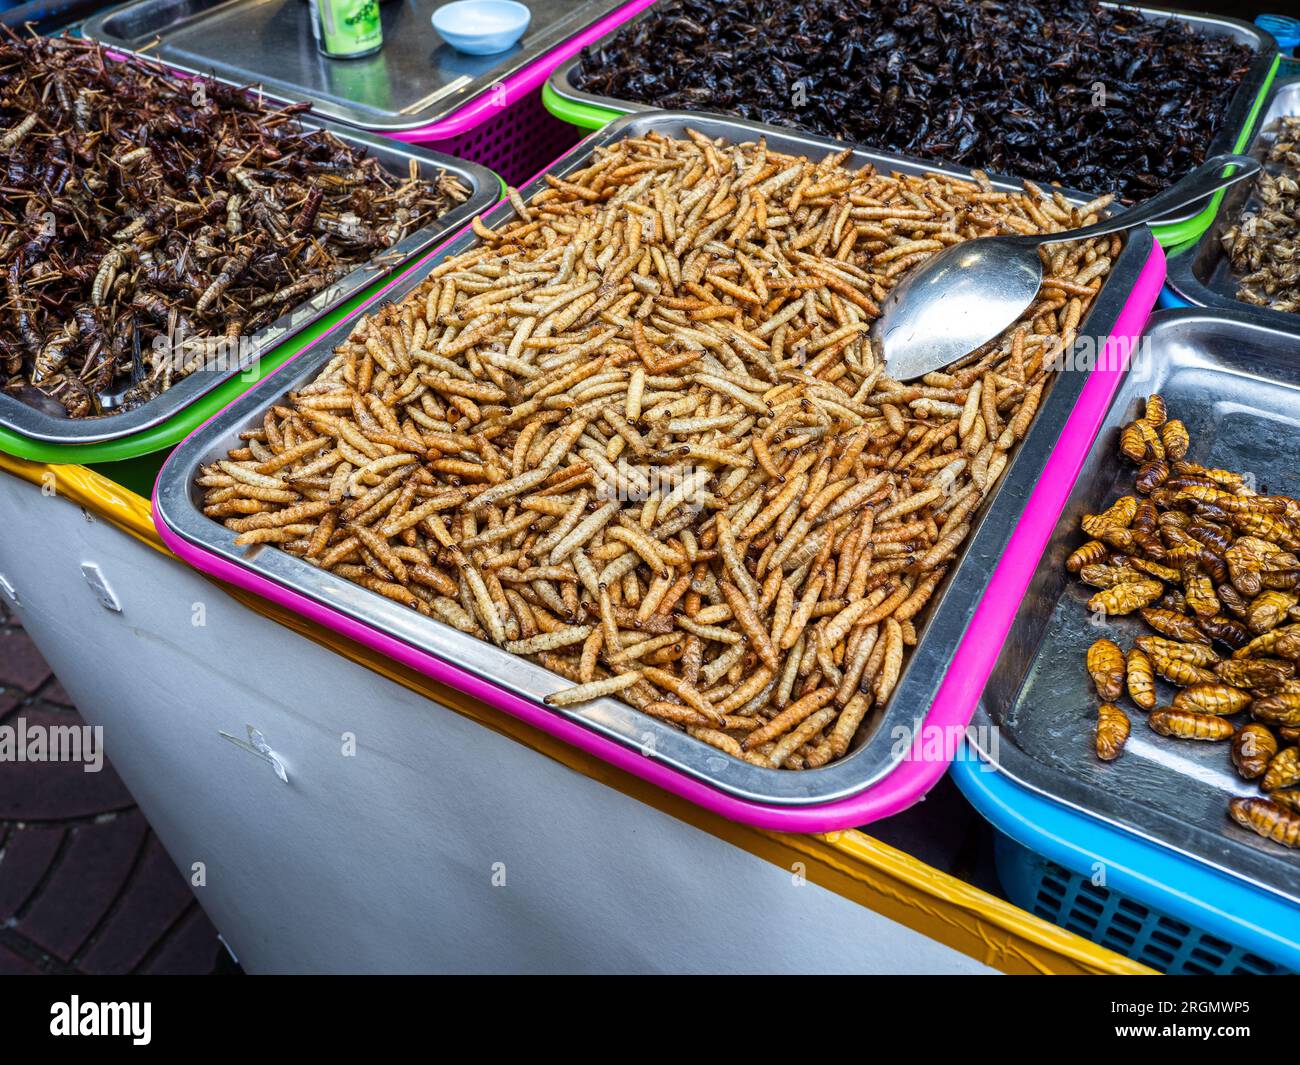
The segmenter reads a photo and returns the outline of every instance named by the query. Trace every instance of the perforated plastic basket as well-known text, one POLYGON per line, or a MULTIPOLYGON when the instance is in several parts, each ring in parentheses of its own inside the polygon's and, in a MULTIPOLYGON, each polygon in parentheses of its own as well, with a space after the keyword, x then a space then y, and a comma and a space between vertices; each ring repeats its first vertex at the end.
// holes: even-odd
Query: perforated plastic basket
POLYGON ((518 187, 575 145, 585 132, 551 114, 543 105, 539 94, 532 93, 497 109, 495 114, 462 133, 443 139, 409 141, 439 152, 478 163, 499 174, 507 184, 518 187))
POLYGON ((965 744, 948 772, 973 807, 995 828, 995 862, 1008 901, 1035 915, 1151 967, 1171 974, 1300 973, 1300 912, 1286 899, 1229 873, 1082 812, 1021 785, 984 761, 965 744))
POLYGON ((498 173, 509 185, 519 187, 571 148, 587 132, 548 112, 538 92, 557 67, 649 6, 655 0, 630 0, 442 119, 422 127, 390 133, 395 139, 423 146, 478 163, 498 173))
POLYGON ((1076 874, 1021 845, 999 831, 994 836, 996 872, 1009 901, 1031 913, 1091 941, 1170 975, 1278 975, 1289 971, 1223 939, 1076 874))

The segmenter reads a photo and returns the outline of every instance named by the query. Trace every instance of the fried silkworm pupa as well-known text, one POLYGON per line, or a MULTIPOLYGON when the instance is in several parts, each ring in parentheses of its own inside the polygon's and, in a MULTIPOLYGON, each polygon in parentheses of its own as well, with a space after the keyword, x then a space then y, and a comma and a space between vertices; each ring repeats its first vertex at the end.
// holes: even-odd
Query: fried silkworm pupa
POLYGON ((1140 466, 1146 462, 1147 456, 1147 442, 1137 423, 1133 422, 1123 428, 1120 437, 1120 452, 1132 462, 1140 466))
POLYGON ((1132 424, 1143 439, 1147 455, 1156 459, 1167 459, 1166 451, 1158 428, 1150 423, 1144 418, 1140 418, 1132 424))
POLYGON ((1135 480, 1135 485, 1138 491, 1148 495, 1168 479, 1170 472, 1167 462, 1163 460, 1157 459, 1145 463, 1141 466, 1135 480))
POLYGON ((1111 588, 1118 584, 1129 583, 1145 579, 1140 571, 1125 565, 1092 564, 1081 567, 1078 575, 1084 583, 1100 588, 1111 588))
POLYGON ((1157 606, 1164 611, 1180 612, 1186 609, 1185 597, 1179 588, 1169 588, 1157 601, 1157 606))
POLYGON ((1241 728, 1234 737, 1231 746, 1231 759, 1239 774, 1245 779, 1251 780, 1263 776, 1278 751, 1278 742, 1272 731, 1262 724, 1250 723, 1241 728))
POLYGON ((1282 591, 1272 590, 1264 590, 1250 602, 1246 612, 1246 625, 1256 634, 1262 634, 1275 628, 1287 620, 1289 611, 1300 601, 1296 596, 1282 591))
POLYGON ((1149 607, 1140 609, 1140 614, 1147 624, 1160 633, 1168 637, 1188 643, 1207 643, 1207 637, 1191 618, 1174 610, 1157 607, 1149 607))
POLYGON ((1172 708, 1159 708, 1148 715, 1148 722, 1154 731, 1164 736, 1186 739, 1208 741, 1223 741, 1231 738, 1236 731, 1231 723, 1217 716, 1172 708))
POLYGON ((1066 569, 1072 573, 1079 573, 1084 566, 1096 565, 1103 563, 1108 553, 1106 545, 1096 540, 1091 540, 1070 554, 1066 561, 1066 569))
POLYGON ((1113 641, 1103 638, 1094 642, 1089 648, 1086 655, 1086 666, 1096 687, 1098 694, 1103 701, 1110 702, 1120 698, 1123 693, 1125 676, 1125 659, 1122 651, 1113 641))
POLYGON ((1290 848, 1300 847, 1300 815, 1270 800, 1261 798, 1235 798, 1229 804, 1230 815, 1237 823, 1268 839, 1290 848))
POLYGON ((1161 637, 1141 636, 1135 642, 1139 648, 1151 655, 1181 660, 1197 666, 1210 666, 1220 661, 1220 657, 1206 642, 1182 642, 1161 637))
MULTIPOLYGON (((1147 536, 1151 536, 1156 532, 1159 513, 1154 503, 1149 499, 1143 498, 1138 501, 1132 522, 1132 529, 1147 536)), ((1153 539, 1151 543, 1153 548, 1160 548, 1159 544, 1153 539)))
MULTIPOLYGON (((1142 574, 1166 582, 1176 582, 1180 575, 1177 571, 1153 561, 1149 558, 1137 557, 1129 558, 1129 564, 1142 574)), ((1151 554, 1151 549, 1160 547, 1153 539, 1142 540, 1139 536, 1137 546, 1151 554)))
POLYGON ((1159 581, 1146 579, 1119 584, 1097 593, 1088 600, 1088 610, 1095 612, 1102 612, 1108 615, 1126 615, 1152 603, 1163 594, 1163 586, 1159 581))
POLYGON ((1278 659, 1234 658, 1217 664, 1213 669, 1220 680, 1238 687, 1266 690, 1270 691, 1281 686, 1295 674, 1295 663, 1278 659))
POLYGON ((1261 782, 1261 787, 1266 791, 1271 792, 1278 789, 1288 788, 1300 783, 1300 748, 1292 746, 1284 749, 1272 759, 1261 782))
POLYGON ((1197 622, 1206 635, 1235 650, 1249 642, 1250 634, 1243 624, 1221 613, 1210 618, 1198 617, 1197 622))
POLYGON ((1233 614, 1240 618, 1244 619, 1248 611, 1250 601, 1241 595, 1231 583, 1225 583, 1216 588, 1216 592, 1222 605, 1233 614))
POLYGON ((1225 527, 1213 522, 1198 520, 1191 521, 1186 527, 1186 532, 1217 556, 1222 555, 1231 547, 1233 537, 1231 531, 1225 527))
POLYGON ((1251 714, 1258 720, 1275 725, 1293 727, 1300 726, 1300 692, 1279 692, 1256 699, 1251 706, 1251 714))
POLYGON ((1125 529, 1132 523, 1138 508, 1138 500, 1133 495, 1125 495, 1118 499, 1102 513, 1085 515, 1081 521, 1081 526, 1084 532, 1092 536, 1102 536, 1108 531, 1116 528, 1125 529))
POLYGON ((1159 394, 1151 394, 1146 400, 1144 417, 1147 422, 1154 426, 1159 427, 1165 424, 1168 419, 1166 400, 1159 394))
POLYGON ((1129 718, 1119 707, 1109 701, 1099 706, 1095 743, 1096 754, 1102 761, 1112 761, 1120 754, 1129 736, 1131 728, 1129 718))
POLYGON ((1289 787, 1272 790, 1268 795, 1268 799, 1296 813, 1300 813, 1300 787, 1289 787))
POLYGON ((1182 689, 1174 696, 1173 708, 1220 716, 1225 716, 1241 712, 1251 705, 1253 698, 1250 693, 1226 684, 1217 683, 1198 683, 1182 689))
POLYGON ((1173 419, 1164 423, 1160 430, 1161 441, 1164 446, 1166 454, 1170 459, 1179 460, 1185 457, 1190 447, 1190 439, 1189 434, 1183 422, 1177 419, 1173 419))
POLYGON ((1156 704, 1155 676, 1151 661, 1147 654, 1139 648, 1133 648, 1128 653, 1126 660, 1126 676, 1127 686, 1130 697, 1137 706, 1144 710, 1152 710, 1156 704))
POLYGON ((1263 655, 1279 654, 1285 657, 1300 657, 1300 626, 1288 626, 1271 630, 1255 638, 1233 652, 1233 659, 1239 659, 1257 657, 1263 655))
POLYGON ((1216 673, 1180 659, 1174 659, 1147 651, 1157 674, 1174 684, 1183 687, 1199 684, 1215 683, 1216 673))
POLYGON ((1201 571, 1198 563, 1192 563, 1183 567, 1183 588, 1186 604, 1194 613, 1201 617, 1213 617, 1221 612, 1221 605, 1215 593, 1213 581, 1201 571))

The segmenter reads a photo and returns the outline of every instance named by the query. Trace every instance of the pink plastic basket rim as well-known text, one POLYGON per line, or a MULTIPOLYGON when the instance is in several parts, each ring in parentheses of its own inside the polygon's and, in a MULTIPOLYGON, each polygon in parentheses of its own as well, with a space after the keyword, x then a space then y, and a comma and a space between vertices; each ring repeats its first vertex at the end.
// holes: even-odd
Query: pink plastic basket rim
POLYGON ((656 0, 631 0, 505 79, 498 91, 484 91, 447 116, 427 125, 411 129, 377 132, 405 142, 422 143, 451 139, 466 134, 539 89, 555 69, 589 44, 597 40, 651 5, 656 0))
MULTIPOLYGON (((156 484, 153 499, 154 523, 162 539, 177 557, 199 570, 258 595, 525 722, 611 764, 725 818, 769 830, 803 833, 829 832, 860 826, 905 810, 928 793, 953 759, 1027 588, 1127 366, 1129 356, 1165 279, 1165 256, 1154 240, 1152 249, 1118 318, 1106 349, 1116 357, 1098 360, 1059 438, 950 665, 911 751, 891 774, 855 795, 819 805, 790 807, 750 802, 724 793, 463 670, 340 614, 268 579, 209 554, 180 538, 163 523, 158 513, 156 484)), ((364 305, 380 300, 400 276, 364 305)))

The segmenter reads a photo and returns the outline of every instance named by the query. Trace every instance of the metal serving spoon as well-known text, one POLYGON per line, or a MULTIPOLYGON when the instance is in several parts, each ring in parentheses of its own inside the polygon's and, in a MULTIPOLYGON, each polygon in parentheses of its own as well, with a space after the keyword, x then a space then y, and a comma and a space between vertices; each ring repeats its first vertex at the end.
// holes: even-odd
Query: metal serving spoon
POLYGON ((956 361, 996 337, 1029 308, 1043 282, 1043 265, 1037 249, 1043 245, 1091 238, 1126 230, 1186 206, 1260 171, 1260 163, 1248 155, 1218 154, 1163 192, 1110 218, 1079 229, 1041 235, 1017 235, 980 238, 949 247, 923 262, 888 294, 870 333, 885 361, 887 375, 898 380, 911 380, 956 361), (1237 169, 1226 177, 1222 172, 1229 166, 1237 169))

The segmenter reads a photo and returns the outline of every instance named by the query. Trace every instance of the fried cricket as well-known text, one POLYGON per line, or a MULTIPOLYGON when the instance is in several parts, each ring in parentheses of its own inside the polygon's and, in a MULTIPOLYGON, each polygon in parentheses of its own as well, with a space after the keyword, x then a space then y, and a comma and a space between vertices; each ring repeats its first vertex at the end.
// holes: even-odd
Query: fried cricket
POLYGON ((71 419, 111 415, 140 406, 198 369, 246 365, 240 344, 365 264, 378 268, 402 239, 465 200, 469 191, 447 172, 421 174, 414 160, 407 176, 393 177, 365 150, 299 121, 308 103, 274 107, 253 91, 181 75, 145 58, 115 56, 98 42, 74 37, 45 37, 5 30, 0 41, 0 164, 7 175, 0 201, 0 271, 7 299, 0 317, 0 388, 35 404, 57 401, 71 419))

